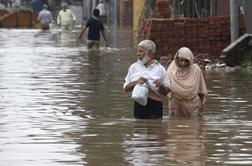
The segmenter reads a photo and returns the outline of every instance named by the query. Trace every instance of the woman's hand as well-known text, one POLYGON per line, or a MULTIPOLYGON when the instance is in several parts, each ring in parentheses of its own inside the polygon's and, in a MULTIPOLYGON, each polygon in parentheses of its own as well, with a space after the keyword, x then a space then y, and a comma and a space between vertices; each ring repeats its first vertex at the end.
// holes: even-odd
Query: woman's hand
POLYGON ((159 79, 156 80, 152 83, 155 83, 156 87, 158 87, 160 92, 165 96, 170 92, 170 89, 169 88, 164 86, 159 79))

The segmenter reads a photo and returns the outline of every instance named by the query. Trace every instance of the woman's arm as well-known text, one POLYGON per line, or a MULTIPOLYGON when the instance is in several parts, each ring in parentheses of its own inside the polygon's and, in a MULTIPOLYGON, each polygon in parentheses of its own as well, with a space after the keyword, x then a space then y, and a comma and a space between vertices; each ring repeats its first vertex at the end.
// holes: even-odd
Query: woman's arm
POLYGON ((158 87, 161 94, 162 93, 165 97, 170 91, 169 87, 164 86, 159 79, 153 82, 157 85, 155 86, 158 87))

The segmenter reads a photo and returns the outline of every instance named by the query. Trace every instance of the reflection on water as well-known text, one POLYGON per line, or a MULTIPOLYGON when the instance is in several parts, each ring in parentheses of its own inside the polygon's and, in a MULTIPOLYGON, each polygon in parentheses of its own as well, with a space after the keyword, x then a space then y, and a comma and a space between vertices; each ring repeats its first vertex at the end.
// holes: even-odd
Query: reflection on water
POLYGON ((129 155, 126 157, 132 165, 187 165, 198 166, 205 165, 205 152, 204 139, 205 139, 203 127, 203 122, 202 118, 196 118, 192 119, 186 118, 170 118, 172 119, 161 121, 149 121, 139 120, 135 121, 134 126, 133 133, 126 139, 125 144, 125 149, 129 155))
POLYGON ((165 123, 163 123, 160 121, 154 121, 138 120, 133 122, 133 128, 129 136, 125 139, 124 144, 125 149, 126 153, 127 154, 125 158, 128 160, 131 165, 161 165, 165 164, 168 159, 170 149, 168 147, 166 143, 167 141, 168 136, 165 123))
POLYGON ((252 125, 251 115, 252 79, 250 72, 240 69, 228 73, 222 72, 211 72, 205 73, 209 93, 209 97, 203 118, 170 118, 164 108, 164 120, 133 120, 132 115, 132 108, 133 104, 129 94, 125 93, 122 89, 122 85, 129 66, 136 59, 135 50, 131 45, 130 31, 110 29, 109 37, 112 48, 101 47, 101 50, 87 50, 84 42, 77 39, 78 31, 70 33, 53 30, 48 32, 44 32, 37 30, 14 30, 0 29, 0 150, 0 165, 17 165, 21 166, 38 165, 48 166, 77 165, 187 165, 195 166, 208 165, 252 165, 252 134, 250 129, 252 125))
POLYGON ((168 122, 168 126, 167 130, 169 137, 167 141, 169 145, 170 153, 169 157, 171 161, 175 164, 186 165, 199 166, 206 165, 205 162, 205 145, 204 141, 206 138, 204 128, 204 122, 202 118, 198 117, 195 117, 191 118, 174 118, 169 120, 168 122))

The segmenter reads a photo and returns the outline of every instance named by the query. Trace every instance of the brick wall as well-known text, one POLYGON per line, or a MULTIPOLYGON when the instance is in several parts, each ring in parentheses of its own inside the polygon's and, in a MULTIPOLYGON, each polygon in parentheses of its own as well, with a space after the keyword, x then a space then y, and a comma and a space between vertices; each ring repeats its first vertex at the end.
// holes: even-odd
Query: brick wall
MULTIPOLYGON (((164 18, 167 14, 163 14, 171 11, 164 6, 168 6, 169 1, 165 0, 161 0, 157 1, 156 8, 157 13, 158 14, 154 15, 162 18, 152 18, 144 20, 142 27, 139 31, 138 35, 140 40, 144 39, 148 39, 152 40, 156 43, 157 49, 157 59, 161 58, 159 57, 170 55, 170 56, 174 55, 179 48, 185 46, 191 49, 194 54, 201 53, 206 53, 212 56, 219 56, 224 48, 230 44, 230 16, 221 16, 201 18, 179 18, 181 19, 173 18, 164 18)), ((243 16, 239 16, 239 23, 240 35, 245 33, 245 25, 243 16)))

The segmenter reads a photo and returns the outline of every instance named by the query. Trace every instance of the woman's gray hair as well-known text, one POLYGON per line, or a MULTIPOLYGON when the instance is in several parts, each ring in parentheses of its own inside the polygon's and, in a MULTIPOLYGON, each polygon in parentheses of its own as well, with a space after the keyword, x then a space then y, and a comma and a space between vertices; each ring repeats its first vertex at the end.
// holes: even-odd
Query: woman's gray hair
POLYGON ((156 46, 154 42, 150 40, 144 40, 142 41, 137 45, 143 47, 144 47, 144 48, 149 50, 152 51, 153 54, 155 54, 156 48, 156 46))

